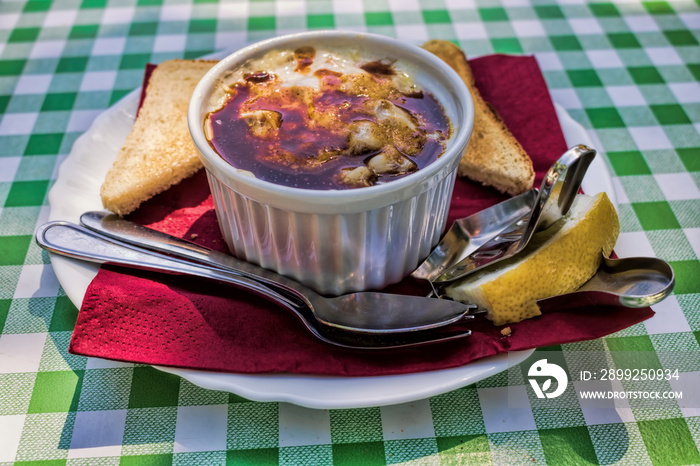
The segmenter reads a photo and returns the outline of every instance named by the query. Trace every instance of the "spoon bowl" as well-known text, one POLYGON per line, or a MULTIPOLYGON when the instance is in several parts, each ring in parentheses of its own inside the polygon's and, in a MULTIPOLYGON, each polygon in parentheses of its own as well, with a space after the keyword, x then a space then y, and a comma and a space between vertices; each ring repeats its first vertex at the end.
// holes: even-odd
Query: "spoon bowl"
POLYGON ((675 283, 674 271, 670 265, 662 259, 651 257, 638 257, 613 259, 603 256, 603 260, 596 273, 576 291, 536 301, 542 312, 554 312, 562 309, 591 306, 621 306, 629 308, 639 308, 646 307, 656 304, 666 298, 673 290, 675 283))

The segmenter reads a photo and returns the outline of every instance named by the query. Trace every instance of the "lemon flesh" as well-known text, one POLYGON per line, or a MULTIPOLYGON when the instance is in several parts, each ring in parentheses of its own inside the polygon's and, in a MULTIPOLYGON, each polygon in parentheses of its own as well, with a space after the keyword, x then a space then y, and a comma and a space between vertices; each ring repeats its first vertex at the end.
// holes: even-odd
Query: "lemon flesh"
POLYGON ((577 195, 567 216, 547 229, 535 235, 525 249, 511 259, 505 260, 452 284, 446 288, 445 295, 460 302, 472 303, 487 311, 487 317, 497 325, 512 323, 536 316, 541 315, 537 300, 575 291, 595 274, 604 256, 609 256, 617 239, 620 228, 616 210, 605 193, 600 193, 593 197, 581 194, 577 195))

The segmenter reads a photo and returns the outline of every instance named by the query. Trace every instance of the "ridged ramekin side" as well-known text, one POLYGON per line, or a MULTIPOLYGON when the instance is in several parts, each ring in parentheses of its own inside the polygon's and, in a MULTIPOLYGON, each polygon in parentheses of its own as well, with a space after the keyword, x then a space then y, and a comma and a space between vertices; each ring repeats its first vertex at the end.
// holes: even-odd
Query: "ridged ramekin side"
POLYGON ((208 173, 209 180, 224 238, 232 253, 241 258, 291 277, 323 293, 336 295, 359 290, 378 289, 399 281, 413 270, 438 241, 446 223, 447 211, 454 183, 454 176, 448 176, 417 196, 380 208, 362 212, 342 214, 319 214, 294 212, 268 206, 239 194, 208 173))

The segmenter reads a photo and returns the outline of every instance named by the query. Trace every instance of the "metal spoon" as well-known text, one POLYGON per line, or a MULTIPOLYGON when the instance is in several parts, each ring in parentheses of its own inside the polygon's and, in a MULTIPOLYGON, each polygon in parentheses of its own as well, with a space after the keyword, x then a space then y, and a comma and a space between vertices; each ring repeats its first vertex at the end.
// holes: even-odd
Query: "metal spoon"
POLYGON ((574 292, 537 301, 543 311, 561 309, 573 305, 600 305, 621 306, 633 308, 647 307, 657 303, 666 298, 673 290, 675 283, 674 269, 667 262, 661 259, 652 257, 639 257, 612 259, 603 256, 603 260, 595 275, 574 292))
POLYGON ((483 245, 496 235, 523 218, 529 218, 538 196, 538 190, 534 188, 526 192, 508 199, 462 219, 456 220, 440 242, 423 262, 411 275, 415 278, 431 281, 456 264, 483 245))
MULTIPOLYGON (((559 311, 567 309, 591 306, 621 306, 629 308, 641 308, 651 306, 661 301, 671 294, 675 285, 674 271, 668 262, 654 257, 636 257, 612 259, 603 256, 601 264, 594 275, 577 290, 569 293, 538 299, 537 303, 542 313, 559 311)), ((488 313, 487 309, 480 307, 470 313, 475 316, 488 313)))
MULTIPOLYGON (((242 287, 276 302, 296 312, 310 330, 317 335, 322 332, 363 334, 365 340, 392 334, 418 333, 416 337, 401 335, 402 340, 425 340, 432 337, 425 332, 445 326, 473 317, 467 315, 472 306, 446 300, 372 292, 354 293, 334 298, 325 298, 289 279, 248 263, 244 263, 230 256, 201 248, 207 252, 209 265, 202 264, 204 260, 192 253, 187 253, 184 247, 176 252, 182 257, 191 257, 201 263, 189 262, 101 235, 81 226, 63 222, 50 222, 40 227, 36 234, 37 244, 51 252, 82 260, 178 274, 187 274, 224 281, 242 287), (233 266, 245 266, 245 274, 233 266)), ((174 245, 179 240, 195 250, 200 247, 169 236, 174 245)), ((144 229, 149 234, 155 230, 144 229)))
POLYGON ((517 254, 526 246, 535 232, 547 228, 567 214, 577 192, 586 171, 596 154, 595 150, 583 145, 571 147, 549 170, 542 183, 536 200, 530 214, 523 217, 481 246, 475 251, 431 280, 432 285, 439 286, 459 279, 476 271, 517 254))

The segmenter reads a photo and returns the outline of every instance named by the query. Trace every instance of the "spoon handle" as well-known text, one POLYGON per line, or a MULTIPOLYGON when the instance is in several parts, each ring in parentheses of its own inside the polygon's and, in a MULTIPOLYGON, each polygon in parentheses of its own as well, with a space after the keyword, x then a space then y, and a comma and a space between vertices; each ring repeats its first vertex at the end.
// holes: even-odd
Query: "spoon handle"
POLYGON ((313 301, 318 295, 312 290, 297 282, 271 271, 228 255, 200 246, 196 244, 143 226, 106 212, 93 211, 84 213, 80 218, 81 224, 90 230, 115 240, 153 251, 161 252, 211 267, 216 267, 264 284, 268 287, 305 306, 313 307, 313 301))
POLYGON ((593 306, 621 306, 629 308, 642 308, 657 304, 672 293, 675 283, 673 268, 664 260, 652 257, 638 257, 611 259, 604 256, 601 265, 595 274, 576 291, 569 293, 539 300, 538 304, 543 313, 572 307, 593 306))
POLYGON ((151 253, 140 248, 132 246, 104 237, 81 226, 65 222, 50 222, 41 226, 36 233, 36 242, 43 248, 53 253, 73 258, 100 264, 114 264, 142 270, 149 270, 177 274, 183 274, 218 280, 239 286, 294 310, 299 304, 291 300, 262 283, 244 276, 200 264, 193 264, 157 253, 151 253))
POLYGON ((581 293, 592 293, 608 295, 611 300, 617 300, 618 305, 635 308, 649 306, 657 303, 666 298, 672 291, 675 285, 675 277, 673 269, 669 263, 661 259, 653 257, 635 257, 614 259, 603 257, 603 261, 596 274, 577 291, 581 293))

